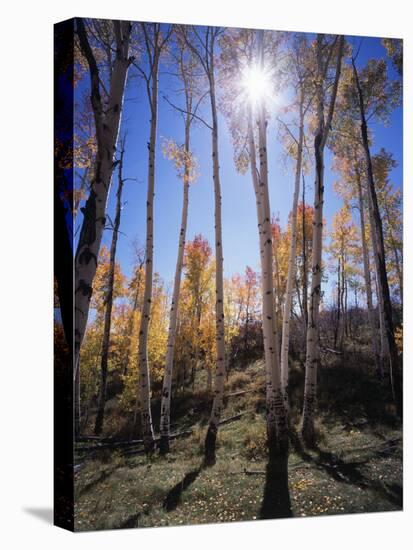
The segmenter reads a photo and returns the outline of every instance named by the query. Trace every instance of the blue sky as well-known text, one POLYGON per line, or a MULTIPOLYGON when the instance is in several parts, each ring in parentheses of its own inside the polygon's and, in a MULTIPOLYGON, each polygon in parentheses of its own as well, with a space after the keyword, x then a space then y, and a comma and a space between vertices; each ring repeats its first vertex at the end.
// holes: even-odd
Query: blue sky
MULTIPOLYGON (((149 109, 145 90, 138 78, 130 78, 126 91, 122 127, 122 131, 127 130, 127 144, 125 156, 124 176, 137 179, 125 183, 123 196, 125 203, 121 223, 121 233, 118 243, 117 259, 126 275, 130 277, 132 266, 131 241, 136 237, 143 246, 145 241, 147 156, 147 144, 149 133, 149 109)), ((233 152, 225 119, 219 116, 219 147, 222 193, 224 269, 225 277, 237 272, 242 273, 247 265, 259 270, 259 257, 254 194, 249 172, 243 176, 236 172, 233 160, 233 152)), ((160 95, 159 102, 155 192, 154 233, 154 268, 168 284, 173 280, 175 267, 182 201, 182 183, 178 178, 170 161, 163 158, 161 147, 162 138, 173 138, 181 143, 183 139, 183 120, 160 95)), ((214 201, 211 165, 211 141, 210 130, 201 124, 193 126, 191 134, 192 149, 198 159, 200 177, 190 188, 187 240, 192 239, 196 233, 202 233, 214 247, 214 201)), ((279 215, 281 224, 285 226, 292 203, 294 178, 291 164, 287 165, 281 160, 281 149, 278 143, 275 123, 271 122, 268 128, 269 179, 271 208, 274 214, 279 215)), ((402 107, 394 110, 389 127, 376 124, 370 125, 375 137, 373 153, 383 147, 392 152, 399 165, 392 172, 392 181, 397 186, 402 185, 402 107)), ((331 154, 326 150, 325 193, 325 216, 328 231, 334 213, 341 207, 341 202, 333 190, 333 183, 337 176, 331 170, 331 154)), ((386 53, 378 38, 364 38, 357 62, 360 67, 371 57, 384 57, 386 53)), ((163 74, 161 69, 159 86, 161 91, 172 98, 171 77, 163 74)), ((306 177, 306 201, 312 204, 314 175, 310 173, 306 177)), ((107 210, 111 216, 115 208, 116 177, 111 189, 107 210)), ((105 231, 103 242, 110 246, 111 232, 105 231)), ((209 114, 209 104, 206 100, 203 111, 207 120, 209 114)), ((390 76, 396 78, 394 70, 390 67, 390 76)), ((359 42, 359 38, 347 38, 351 41, 359 42)))

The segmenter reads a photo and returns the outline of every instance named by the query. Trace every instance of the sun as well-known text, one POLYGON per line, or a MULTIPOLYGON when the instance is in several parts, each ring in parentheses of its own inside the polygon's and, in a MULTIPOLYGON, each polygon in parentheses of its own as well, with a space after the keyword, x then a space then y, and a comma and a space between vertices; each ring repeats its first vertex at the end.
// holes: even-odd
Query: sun
POLYGON ((255 65, 246 67, 242 72, 242 76, 241 85, 247 100, 251 103, 256 105, 263 102, 265 103, 271 96, 272 89, 270 75, 265 69, 255 65))

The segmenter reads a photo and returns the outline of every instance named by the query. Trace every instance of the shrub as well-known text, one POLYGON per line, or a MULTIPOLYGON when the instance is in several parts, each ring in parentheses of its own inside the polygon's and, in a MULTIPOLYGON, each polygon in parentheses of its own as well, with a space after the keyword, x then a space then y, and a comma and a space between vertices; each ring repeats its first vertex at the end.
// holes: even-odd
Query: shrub
POLYGON ((244 447, 242 453, 248 460, 258 460, 265 459, 267 455, 266 434, 266 428, 265 424, 260 417, 261 422, 255 422, 248 425, 244 439, 244 447))
POLYGON ((251 381, 249 375, 243 372, 237 372, 232 375, 228 382, 228 388, 230 391, 234 391, 242 388, 251 381))

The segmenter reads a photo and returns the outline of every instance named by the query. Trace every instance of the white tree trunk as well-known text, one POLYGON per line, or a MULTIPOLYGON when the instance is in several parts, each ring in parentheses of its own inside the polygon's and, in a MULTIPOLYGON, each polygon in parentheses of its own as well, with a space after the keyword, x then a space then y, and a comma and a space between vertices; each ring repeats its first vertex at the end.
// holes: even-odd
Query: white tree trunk
POLYGON ((262 196, 260 186, 260 175, 257 167, 256 154, 256 150, 252 120, 252 114, 249 110, 248 117, 248 137, 250 165, 252 179, 256 200, 257 225, 258 229, 260 253, 261 272, 262 294, 263 320, 263 338, 265 362, 266 386, 266 398, 269 402, 271 394, 271 368, 272 356, 271 351, 272 327, 264 321, 267 317, 264 311, 265 292, 264 285, 264 271, 267 275, 265 264, 264 249, 266 245, 265 241, 265 237, 263 229, 263 221, 264 217, 262 203, 262 196))
POLYGON ((302 103, 300 106, 300 122, 299 137, 297 147, 297 154, 295 180, 293 200, 291 226, 291 239, 286 290, 286 294, 284 308, 282 330, 281 357, 281 372, 282 388, 287 408, 288 408, 288 389, 289 367, 288 361, 289 349, 290 321, 291 317, 293 286, 296 276, 297 223, 297 214, 300 186, 304 132, 304 124, 302 108, 302 103))
POLYGON ((97 147, 93 176, 89 196, 82 211, 84 216, 74 261, 74 340, 73 376, 75 403, 75 436, 79 435, 80 427, 80 348, 85 334, 91 298, 102 236, 106 220, 106 207, 114 165, 114 157, 119 131, 125 86, 130 59, 128 57, 131 22, 113 21, 117 48, 110 86, 106 111, 101 100, 99 70, 85 30, 83 21, 80 17, 77 21, 78 35, 81 49, 88 63, 91 81, 91 100, 94 116, 97 147))
POLYGON ((281 383, 281 376, 279 358, 279 352, 278 331, 275 313, 273 278, 273 262, 271 216, 268 183, 268 172, 265 110, 262 104, 259 113, 258 123, 259 159, 259 192, 262 211, 261 224, 262 237, 263 241, 262 262, 263 322, 264 341, 267 340, 270 362, 266 365, 267 371, 267 381, 271 383, 267 385, 267 429, 268 445, 270 457, 274 457, 279 451, 288 452, 288 432, 287 419, 281 383))
POLYGON ((339 345, 340 349, 344 349, 343 348, 344 339, 346 331, 346 325, 347 317, 345 303, 346 286, 345 269, 346 265, 344 255, 344 245, 342 241, 341 243, 341 291, 340 295, 341 305, 341 310, 342 314, 341 323, 339 329, 339 345))
POLYGON ((92 93, 92 103, 95 120, 97 147, 94 175, 89 196, 83 211, 84 216, 75 259, 75 327, 74 331, 75 353, 74 362, 76 366, 74 374, 75 380, 79 366, 79 356, 80 348, 85 332, 88 317, 93 281, 97 266, 97 260, 106 219, 106 206, 114 165, 114 159, 120 124, 124 92, 128 69, 130 62, 128 56, 131 27, 130 22, 114 22, 114 26, 118 28, 117 53, 114 65, 110 84, 109 97, 106 111, 104 111, 100 97, 99 86, 99 76, 96 64, 85 34, 82 35, 81 26, 79 27, 81 42, 89 52, 85 54, 91 67, 92 93))
POLYGON ((353 69, 359 102, 360 114, 360 125, 361 135, 365 157, 367 172, 367 191, 371 207, 374 224, 372 228, 375 235, 377 250, 378 280, 381 282, 379 287, 383 303, 384 323, 390 367, 389 368, 392 393, 395 403, 398 416, 401 417, 403 412, 403 400, 401 374, 399 370, 399 362, 398 353, 394 336, 394 330, 392 314, 392 307, 386 267, 383 227, 378 204, 371 159, 368 131, 367 123, 365 113, 363 92, 359 81, 358 74, 355 64, 354 59, 352 59, 353 69))
POLYGON ((146 235, 146 243, 145 282, 140 325, 138 344, 139 386, 142 430, 145 452, 150 453, 154 450, 154 436, 151 407, 150 375, 148 357, 148 339, 151 309, 153 278, 153 259, 154 201, 156 146, 157 118, 158 86, 158 66, 160 53, 155 44, 155 54, 152 76, 152 87, 150 99, 151 114, 148 165, 148 173, 146 235))
POLYGON ((305 334, 306 334, 308 323, 308 274, 307 269, 308 247, 307 239, 306 234, 306 214, 305 191, 305 183, 304 176, 303 174, 302 199, 302 203, 303 207, 302 214, 302 305, 304 322, 305 334))
POLYGON ((383 376, 383 367, 387 357, 388 357, 388 349, 385 331, 384 312, 384 307, 381 282, 379 274, 378 251, 378 246, 375 226, 375 222, 372 207, 371 200, 367 192, 370 233, 372 244, 374 263, 375 267, 377 304, 379 320, 380 342, 380 360, 381 364, 380 369, 380 376, 383 376))
POLYGON ((391 247, 394 257, 395 266, 398 279, 399 290, 400 300, 403 305, 403 275, 399 255, 399 250, 395 240, 392 225, 392 218, 386 201, 384 201, 384 207, 385 215, 388 221, 388 235, 391 247))
POLYGON ((360 218, 360 226, 361 232, 364 276, 366 289, 366 296, 369 325, 370 323, 372 350, 377 373, 381 377, 383 376, 382 365, 379 359, 377 336, 377 327, 374 313, 372 291, 370 268, 369 254, 366 237, 364 203, 362 188, 360 176, 357 173, 357 180, 358 198, 360 218))
MULTIPOLYGON (((258 140, 259 170, 257 166, 255 142, 252 121, 252 110, 248 111, 248 138, 251 173, 255 193, 260 250, 263 318, 263 336, 265 360, 266 392, 267 424, 267 441, 270 463, 278 456, 288 456, 288 433, 287 416, 282 392, 279 356, 279 348, 273 278, 273 251, 270 203, 269 199, 268 178, 267 143, 266 130, 267 124, 264 103, 258 106, 258 140)), ((259 31, 258 40, 258 60, 262 65, 264 61, 263 31, 259 31)))
MULTIPOLYGON (((188 212, 189 184, 189 166, 186 161, 183 186, 183 200, 181 224, 179 238, 178 254, 177 258, 172 299, 170 314, 167 347, 161 404, 160 431, 161 436, 160 445, 160 451, 163 455, 169 451, 170 421, 170 410, 173 368, 173 364, 177 326, 181 280, 184 256, 187 226, 188 212)), ((185 152, 189 154, 189 128, 190 120, 187 115, 186 121, 185 136, 185 152)))
POLYGON ((215 456, 216 438, 220 419, 223 408, 225 373, 225 338, 224 305, 223 262, 222 238, 221 189, 219 167, 218 136, 218 123, 216 103, 213 59, 212 55, 209 79, 212 120, 212 152, 214 191, 215 213, 215 245, 216 267, 215 281, 216 285, 216 305, 215 309, 216 319, 216 365, 213 403, 210 417, 208 430, 205 441, 205 463, 211 465, 215 463, 215 456))
POLYGON ((394 238, 393 233, 394 232, 390 231, 390 239, 393 251, 395 264, 398 280, 400 300, 402 305, 403 305, 403 274, 401 266, 401 264, 399 256, 399 250, 394 238))
POLYGON ((324 169, 323 151, 320 147, 322 134, 318 131, 315 140, 316 172, 313 229, 312 260, 312 272, 311 287, 309 303, 309 315, 307 331, 304 398, 302 433, 304 441, 309 444, 314 443, 314 422, 316 399, 316 392, 318 353, 318 338, 319 310, 321 287, 322 238, 323 216, 323 191, 324 169))
POLYGON ((339 46, 334 84, 330 100, 327 120, 325 120, 324 108, 324 83, 325 75, 321 53, 323 48, 322 37, 318 34, 317 41, 317 63, 318 67, 316 100, 317 104, 317 120, 318 126, 314 141, 315 161, 315 184, 313 230, 312 271, 311 289, 309 302, 309 314, 306 344, 307 346, 305 372, 304 401, 301 432, 304 442, 309 445, 313 445, 315 441, 314 421, 315 417, 317 377, 317 369, 319 357, 319 346, 318 342, 319 328, 319 309, 321 293, 322 265, 322 240, 323 218, 324 188, 324 149, 332 121, 340 74, 344 43, 344 37, 339 37, 339 46))
POLYGON ((338 259, 337 274, 337 313, 335 330, 334 337, 334 347, 336 347, 339 340, 339 336, 341 323, 341 270, 341 259, 339 255, 338 259))
POLYGON ((94 434, 98 435, 102 432, 106 400, 107 382, 107 374, 109 353, 113 300, 113 294, 115 278, 115 264, 117 244, 121 217, 122 202, 123 180, 122 169, 123 163, 124 149, 122 148, 119 165, 119 170, 118 187, 116 197, 116 212, 113 226, 113 230, 110 253, 108 280, 108 291, 105 298, 106 302, 101 358, 101 375, 99 393, 98 406, 94 430, 94 434))

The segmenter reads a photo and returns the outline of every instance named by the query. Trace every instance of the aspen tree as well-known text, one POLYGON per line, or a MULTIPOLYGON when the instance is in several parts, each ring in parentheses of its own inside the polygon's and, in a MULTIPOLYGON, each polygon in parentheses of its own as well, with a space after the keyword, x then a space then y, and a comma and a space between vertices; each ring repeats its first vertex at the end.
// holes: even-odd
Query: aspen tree
POLYGON ((114 166, 114 158, 120 125, 124 93, 129 66, 132 60, 129 56, 129 46, 131 30, 131 23, 127 21, 112 21, 116 45, 108 95, 105 102, 102 97, 102 90, 100 73, 82 18, 77 18, 77 33, 81 50, 88 64, 91 83, 91 101, 94 115, 97 150, 95 160, 94 173, 90 186, 90 192, 84 208, 82 208, 83 218, 74 264, 75 274, 75 281, 74 376, 74 381, 79 380, 79 358, 80 348, 85 333, 92 291, 92 286, 97 266, 97 260, 106 219, 106 207, 114 166))
MULTIPOLYGON (((390 363, 390 374, 392 391, 395 402, 398 416, 402 417, 402 391, 400 374, 398 353, 395 341, 390 294, 387 275, 383 231, 382 222, 378 204, 372 164, 369 141, 365 105, 365 99, 362 84, 360 81, 354 58, 352 58, 352 62, 355 84, 357 92, 360 121, 360 128, 367 172, 367 190, 372 220, 373 224, 371 228, 376 244, 375 256, 378 269, 378 286, 383 304, 384 325, 390 363)), ((376 78, 374 67, 372 71, 370 67, 365 74, 365 78, 372 80, 376 78)), ((381 78, 382 72, 378 66, 377 78, 381 78)))
POLYGON ((141 65, 134 63, 140 75, 145 81, 150 111, 150 131, 148 145, 148 162, 147 185, 146 214, 145 272, 145 280, 138 343, 139 389, 142 429, 145 452, 149 453, 153 452, 155 445, 151 406, 150 373, 148 358, 148 338, 151 309, 153 277, 154 214, 155 178, 156 148, 158 113, 158 76, 161 54, 171 34, 172 27, 167 27, 165 35, 162 35, 161 24, 157 23, 139 23, 140 35, 146 55, 147 66, 144 70, 141 65))
POLYGON ((221 64, 224 69, 224 76, 228 81, 225 113, 228 119, 233 141, 237 169, 244 173, 249 165, 255 194, 261 268, 263 340, 264 345, 267 413, 267 439, 270 461, 280 454, 288 456, 288 435, 286 410, 282 394, 279 355, 279 348, 273 280, 273 232, 268 185, 267 137, 267 102, 271 102, 271 88, 264 50, 278 44, 264 44, 263 31, 242 31, 238 34, 228 35, 223 43, 221 64), (239 71, 244 72, 244 80, 236 85, 232 80, 239 77, 239 71), (261 81, 261 86, 256 87, 255 80, 261 81), (246 141, 247 147, 243 146, 246 141))
POLYGON ((213 27, 205 27, 202 31, 195 27, 191 27, 191 36, 185 38, 187 45, 198 59, 206 78, 211 110, 211 124, 205 124, 211 130, 212 144, 212 159, 214 190, 215 244, 216 270, 215 284, 216 288, 216 303, 215 310, 216 332, 216 368, 215 375, 214 396, 207 434, 205 440, 205 465, 214 465, 216 458, 215 453, 218 428, 223 408, 225 374, 226 370, 224 296, 223 269, 222 221, 221 204, 222 200, 219 159, 218 136, 218 114, 216 92, 216 47, 218 38, 222 33, 222 29, 213 27))
POLYGON ((190 184, 195 179, 196 165, 195 160, 190 150, 190 129, 201 101, 194 104, 196 90, 194 74, 197 68, 198 64, 193 54, 186 45, 182 31, 176 29, 176 43, 178 51, 176 55, 177 75, 184 87, 184 109, 178 108, 183 116, 185 139, 182 148, 171 142, 166 143, 165 154, 173 162, 183 183, 183 199, 178 249, 169 322, 168 337, 161 403, 160 431, 161 435, 160 444, 160 450, 161 454, 169 453, 170 412, 173 366, 178 315, 182 273, 186 238, 188 213, 189 191, 190 184))
POLYGON ((314 444, 315 440, 314 422, 315 418, 317 371, 319 356, 318 341, 319 319, 319 311, 321 292, 322 236, 323 220, 324 184, 324 150, 332 122, 341 68, 344 45, 344 36, 336 37, 333 43, 327 46, 330 54, 327 61, 323 61, 323 51, 326 45, 324 36, 319 34, 316 40, 316 107, 317 127, 314 142, 316 176, 315 181, 313 233, 311 290, 309 301, 309 317, 307 333, 304 400, 301 431, 304 442, 309 445, 314 444), (325 108, 325 86, 329 62, 333 53, 336 49, 336 62, 332 89, 326 117, 325 108))
POLYGON ((109 272, 108 277, 108 289, 105 298, 105 307, 104 326, 101 353, 101 375, 97 413, 94 430, 94 434, 98 435, 102 432, 106 400, 108 362, 112 316, 113 296, 113 292, 115 273, 115 264, 117 244, 121 219, 122 201, 122 194, 124 182, 123 175, 123 162, 125 149, 123 140, 120 153, 118 169, 118 186, 116 196, 116 208, 115 217, 113 222, 111 247, 110 248, 109 272))
POLYGON ((282 326, 281 358, 280 362, 283 394, 288 408, 288 389, 289 367, 288 361, 289 351, 290 323, 293 295, 293 285, 295 281, 297 268, 296 263, 297 237, 297 215, 302 171, 305 130, 304 126, 306 114, 312 103, 312 95, 309 91, 308 81, 310 73, 306 65, 307 43, 300 37, 296 37, 292 47, 291 61, 293 73, 293 85, 297 96, 298 112, 298 138, 296 138, 290 129, 289 125, 281 121, 287 133, 287 138, 294 143, 295 161, 295 174, 293 200, 291 215, 291 238, 288 265, 288 270, 282 326))

